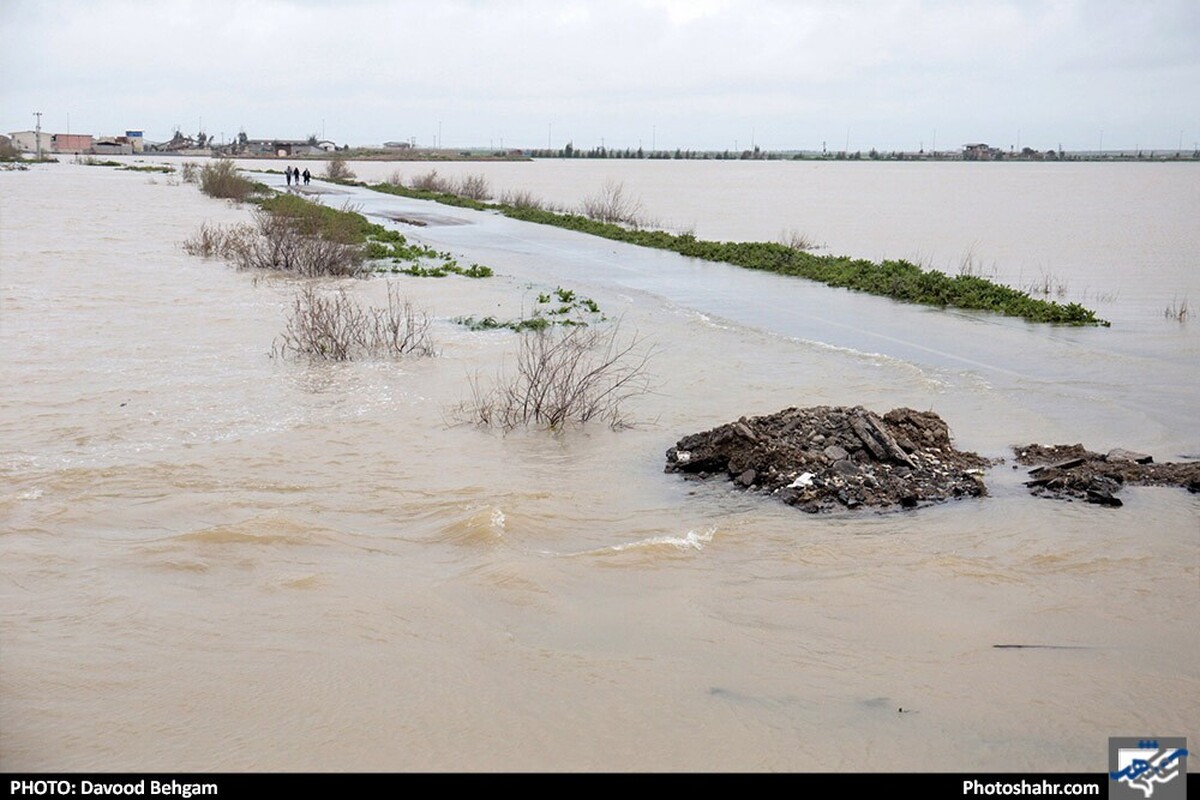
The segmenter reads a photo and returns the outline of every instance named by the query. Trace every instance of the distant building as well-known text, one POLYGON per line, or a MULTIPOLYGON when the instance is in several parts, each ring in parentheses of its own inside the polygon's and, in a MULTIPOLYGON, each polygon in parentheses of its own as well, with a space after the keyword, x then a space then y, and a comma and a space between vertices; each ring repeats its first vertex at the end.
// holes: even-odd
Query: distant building
POLYGON ((332 142, 321 141, 314 144, 312 140, 260 139, 248 139, 245 144, 245 151, 252 155, 272 155, 278 157, 309 155, 321 155, 337 148, 332 142))
POLYGON ((52 135, 47 132, 38 133, 31 130, 14 132, 9 133, 13 145, 18 151, 29 153, 36 153, 39 149, 38 144, 40 136, 41 150, 44 154, 52 153, 52 135))
POLYGON ((53 152, 70 154, 79 153, 92 153, 93 137, 89 134, 71 134, 61 133, 51 135, 52 144, 51 148, 53 152))
POLYGON ((93 142, 92 152, 98 155, 129 155, 133 153, 133 146, 127 137, 121 136, 117 137, 101 137, 93 142))
POLYGON ((962 156, 964 160, 984 161, 997 160, 1003 157, 1003 151, 997 148, 992 147, 984 143, 964 144, 962 156))
POLYGON ((144 137, 144 132, 140 130, 126 130, 125 137, 131 145, 134 153, 143 153, 145 148, 144 137))
POLYGON ((388 142, 383 142, 383 149, 395 149, 406 150, 412 148, 412 143, 407 141, 392 141, 388 142))

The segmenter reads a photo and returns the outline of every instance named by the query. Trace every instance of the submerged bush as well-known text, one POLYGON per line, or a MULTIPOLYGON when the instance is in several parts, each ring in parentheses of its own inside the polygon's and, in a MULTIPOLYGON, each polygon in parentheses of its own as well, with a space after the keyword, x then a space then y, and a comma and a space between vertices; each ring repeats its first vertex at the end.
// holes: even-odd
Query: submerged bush
POLYGON ((451 193, 452 188, 450 183, 447 179, 440 177, 435 169, 431 169, 429 172, 413 177, 410 182, 410 187, 417 190, 430 192, 451 193))
POLYGON ((454 190, 455 194, 475 201, 485 201, 491 198, 490 184, 485 176, 481 174, 462 176, 454 190))
POLYGON ((521 209, 528 209, 543 210, 547 207, 544 201, 526 190, 506 190, 500 194, 499 201, 500 205, 521 209))
POLYGON ((271 353, 274 357, 320 361, 341 361, 435 355, 435 349, 430 333, 430 319, 427 313, 417 308, 393 286, 388 286, 387 307, 362 306, 341 288, 331 293, 323 293, 310 283, 297 290, 285 329, 276 340, 271 353))
POLYGON ((289 272, 306 277, 325 276, 358 276, 365 273, 361 225, 369 225, 360 215, 328 209, 296 198, 296 202, 274 202, 289 197, 282 195, 262 203, 255 213, 255 222, 250 225, 238 225, 226 228, 203 224, 195 235, 183 243, 184 251, 194 255, 223 258, 239 270, 272 270, 289 272))
POLYGON ((195 235, 182 243, 183 250, 191 255, 206 257, 218 257, 232 262, 237 260, 255 234, 254 226, 247 225, 238 225, 227 228, 222 226, 203 223, 195 235))
POLYGON ((554 430, 595 421, 617 428, 628 425, 623 406, 631 398, 649 391, 647 364, 651 354, 637 337, 622 341, 617 325, 607 330, 577 327, 562 329, 549 328, 521 334, 514 371, 498 373, 495 379, 485 384, 477 377, 471 381, 472 398, 459 408, 463 416, 475 424, 508 430, 526 426, 543 427, 554 430))
POLYGON ((234 262, 239 269, 260 269, 285 271, 308 277, 324 276, 351 277, 362 274, 364 261, 362 246, 333 236, 306 232, 298 219, 260 209, 256 213, 255 236, 239 251, 235 253, 234 262))

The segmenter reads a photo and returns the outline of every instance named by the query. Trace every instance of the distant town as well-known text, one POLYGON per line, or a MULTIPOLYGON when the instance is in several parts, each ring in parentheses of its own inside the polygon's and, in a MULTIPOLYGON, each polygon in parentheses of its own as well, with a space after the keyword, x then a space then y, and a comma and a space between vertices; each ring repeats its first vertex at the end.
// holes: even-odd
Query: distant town
POLYGON ((560 148, 519 148, 515 149, 418 147, 415 139, 392 141, 372 146, 350 146, 312 135, 304 139, 251 138, 243 131, 227 143, 201 132, 190 136, 177 129, 171 139, 163 142, 147 142, 142 130, 127 130, 121 135, 101 135, 24 130, 0 136, 0 153, 46 157, 61 155, 79 156, 153 154, 200 157, 391 160, 524 160, 536 158, 754 160, 1047 161, 1200 161, 1200 148, 1072 151, 1026 147, 1005 149, 976 141, 954 149, 905 151, 895 150, 769 150, 759 148, 724 150, 617 148, 595 147, 578 149, 571 141, 560 148))

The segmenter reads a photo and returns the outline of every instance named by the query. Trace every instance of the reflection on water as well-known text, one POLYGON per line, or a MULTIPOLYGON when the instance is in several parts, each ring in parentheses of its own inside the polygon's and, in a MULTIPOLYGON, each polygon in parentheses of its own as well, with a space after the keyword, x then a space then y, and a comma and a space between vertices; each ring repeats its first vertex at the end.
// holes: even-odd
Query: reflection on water
MULTIPOLYGON (((434 316, 439 358, 309 367, 268 357, 293 291, 289 279, 257 280, 178 249, 201 222, 234 223, 249 213, 161 179, 63 163, 0 176, 0 384, 3 646, 0 650, 0 759, 13 769, 200 770, 1094 770, 1107 737, 1141 729, 1186 732, 1197 716, 1197 500, 1181 490, 1126 489, 1120 511, 1029 498, 1008 462, 988 473, 991 497, 902 514, 810 516, 719 484, 690 483, 662 473, 664 453, 684 433, 798 404, 931 407, 949 421, 959 446, 1002 458, 1011 444, 1037 440, 1145 449, 1163 460, 1200 451, 1195 425, 1197 326, 1168 325, 1152 308, 1168 284, 1194 290, 1196 188, 1164 165, 1063 166, 949 165, 879 169, 865 165, 610 164, 652 211, 712 237, 773 238, 788 218, 846 253, 895 255, 905 245, 945 258, 972 236, 978 256, 1026 271, 1036 250, 1077 283, 1119 294, 1101 313, 1117 323, 1109 330, 1063 330, 898 304, 454 210, 471 224, 404 229, 409 235, 497 269, 492 280, 392 278, 434 316), (452 409, 468 395, 470 375, 490 374, 515 352, 509 333, 471 333, 449 321, 457 315, 519 315, 539 291, 575 287, 654 344, 655 391, 630 403, 633 429, 498 434, 458 423, 452 409), (1153 264, 1110 224, 1117 217, 1157 237, 1153 264), (996 649, 996 643, 1079 647, 996 649)), ((601 183, 601 165, 445 165, 571 203, 601 183)), ((443 213, 413 201, 348 194, 366 212, 443 213)), ((387 293, 382 280, 347 282, 347 292, 377 301, 387 293)), ((385 177, 396 165, 355 164, 361 178, 385 177)))

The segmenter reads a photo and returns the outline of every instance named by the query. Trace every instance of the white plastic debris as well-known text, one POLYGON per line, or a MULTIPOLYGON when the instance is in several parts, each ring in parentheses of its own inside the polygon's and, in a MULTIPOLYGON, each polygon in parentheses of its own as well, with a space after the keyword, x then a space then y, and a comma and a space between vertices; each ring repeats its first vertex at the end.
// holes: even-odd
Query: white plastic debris
POLYGON ((810 486, 813 484, 814 474, 809 472, 804 472, 795 479, 787 488, 802 488, 810 486))

